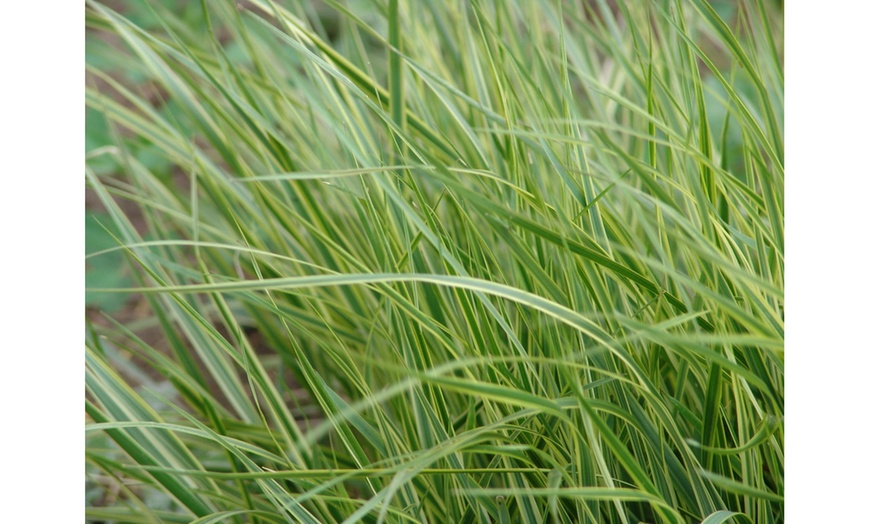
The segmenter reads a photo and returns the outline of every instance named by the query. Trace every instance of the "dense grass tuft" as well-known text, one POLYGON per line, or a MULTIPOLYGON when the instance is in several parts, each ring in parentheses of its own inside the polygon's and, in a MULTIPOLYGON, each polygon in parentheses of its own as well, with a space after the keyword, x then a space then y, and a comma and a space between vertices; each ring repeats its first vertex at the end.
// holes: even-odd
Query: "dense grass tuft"
POLYGON ((90 315, 87 349, 88 519, 127 522, 712 523, 783 522, 783 96, 781 7, 760 0, 548 1, 488 0, 273 1, 143 2, 87 2, 89 140, 87 186, 101 210, 88 229, 111 247, 88 254, 93 268, 116 256, 127 272, 119 285, 91 282, 89 298, 124 296, 136 315, 90 315))

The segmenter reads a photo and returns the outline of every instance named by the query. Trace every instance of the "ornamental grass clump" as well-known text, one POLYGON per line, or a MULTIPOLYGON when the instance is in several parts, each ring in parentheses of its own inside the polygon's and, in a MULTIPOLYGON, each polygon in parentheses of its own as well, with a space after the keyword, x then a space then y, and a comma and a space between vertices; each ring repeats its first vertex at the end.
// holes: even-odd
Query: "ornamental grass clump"
POLYGON ((384 0, 87 2, 89 239, 99 234, 103 246, 89 253, 89 307, 86 361, 88 516, 91 522, 703 523, 783 521, 783 123, 782 8, 771 2, 641 1, 384 0), (118 280, 107 279, 109 258, 115 256, 118 280))

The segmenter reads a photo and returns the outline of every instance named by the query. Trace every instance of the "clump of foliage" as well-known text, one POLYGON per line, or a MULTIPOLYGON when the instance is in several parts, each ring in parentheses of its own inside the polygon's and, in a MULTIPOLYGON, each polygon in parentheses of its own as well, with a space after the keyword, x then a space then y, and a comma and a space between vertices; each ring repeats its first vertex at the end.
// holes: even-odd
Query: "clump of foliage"
POLYGON ((87 261, 97 268, 110 256, 124 264, 123 277, 90 282, 89 301, 126 293, 150 314, 131 322, 90 321, 87 343, 88 518, 95 522, 401 522, 770 523, 783 521, 783 95, 781 7, 765 1, 639 0, 593 1, 433 0, 267 0, 142 3, 87 1, 89 144, 86 184, 104 210, 88 227, 101 241, 87 261))

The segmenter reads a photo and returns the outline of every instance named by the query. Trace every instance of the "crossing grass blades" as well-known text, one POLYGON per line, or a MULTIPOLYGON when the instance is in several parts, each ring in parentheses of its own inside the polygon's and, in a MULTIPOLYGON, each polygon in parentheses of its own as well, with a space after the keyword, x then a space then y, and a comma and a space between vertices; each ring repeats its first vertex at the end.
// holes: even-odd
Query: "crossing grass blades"
POLYGON ((86 186, 102 208, 101 222, 114 239, 111 247, 87 254, 89 263, 121 254, 132 285, 89 287, 92 295, 120 295, 146 313, 129 321, 109 312, 89 320, 86 359, 88 518, 91 522, 416 523, 774 523, 783 521, 783 119, 782 8, 773 2, 643 1, 385 0, 128 2, 88 2, 88 126, 103 126, 105 140, 88 150, 86 186))

